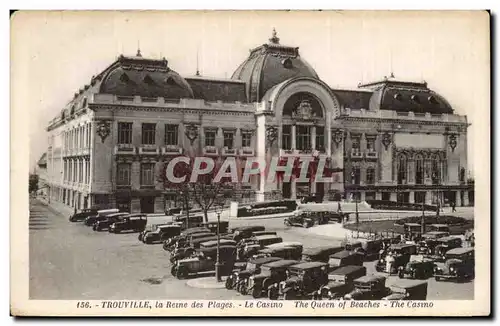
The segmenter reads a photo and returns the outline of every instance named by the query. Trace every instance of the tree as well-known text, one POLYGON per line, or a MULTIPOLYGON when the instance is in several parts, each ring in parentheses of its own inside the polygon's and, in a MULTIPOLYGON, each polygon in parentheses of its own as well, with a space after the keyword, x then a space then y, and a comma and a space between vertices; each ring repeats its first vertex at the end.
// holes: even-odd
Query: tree
MULTIPOLYGON (((197 175, 195 182, 190 182, 193 174, 193 169, 195 161, 194 157, 181 156, 186 159, 189 163, 181 161, 177 162, 174 167, 172 173, 175 178, 184 178, 183 182, 174 182, 167 177, 167 173, 168 161, 161 170, 159 180, 163 185, 164 189, 174 189, 180 194, 183 205, 187 213, 187 220, 189 224, 189 206, 192 201, 198 205, 203 212, 205 222, 208 222, 208 212, 222 195, 232 195, 231 178, 222 178, 217 182, 214 180, 222 167, 225 171, 221 172, 231 172, 224 167, 221 157, 214 157, 215 164, 214 167, 210 172, 203 174, 197 175)), ((201 162, 200 169, 207 169, 207 163, 201 162)))
POLYGON ((29 177, 29 193, 35 192, 38 191, 39 187, 39 176, 36 174, 30 174, 29 177))

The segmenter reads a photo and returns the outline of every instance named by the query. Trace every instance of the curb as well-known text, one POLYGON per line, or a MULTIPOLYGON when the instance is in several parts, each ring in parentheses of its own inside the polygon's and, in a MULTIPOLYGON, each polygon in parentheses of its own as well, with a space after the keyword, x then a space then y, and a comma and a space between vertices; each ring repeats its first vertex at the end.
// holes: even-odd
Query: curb
POLYGON ((193 288, 206 289, 225 289, 225 281, 226 277, 222 277, 222 282, 216 282, 216 280, 214 276, 213 277, 209 277, 197 278, 191 279, 186 282, 187 285, 193 288))

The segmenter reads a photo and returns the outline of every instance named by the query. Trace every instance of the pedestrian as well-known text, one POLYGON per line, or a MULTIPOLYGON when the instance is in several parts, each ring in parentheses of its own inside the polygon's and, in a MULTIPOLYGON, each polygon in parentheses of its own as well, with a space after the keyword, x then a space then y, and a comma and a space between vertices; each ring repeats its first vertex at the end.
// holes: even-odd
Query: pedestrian
POLYGON ((386 257, 386 272, 390 274, 388 275, 391 276, 392 274, 392 267, 394 260, 394 256, 393 258, 392 252, 389 252, 386 257))
POLYGON ((456 212, 456 205, 454 201, 451 202, 452 212, 456 212))

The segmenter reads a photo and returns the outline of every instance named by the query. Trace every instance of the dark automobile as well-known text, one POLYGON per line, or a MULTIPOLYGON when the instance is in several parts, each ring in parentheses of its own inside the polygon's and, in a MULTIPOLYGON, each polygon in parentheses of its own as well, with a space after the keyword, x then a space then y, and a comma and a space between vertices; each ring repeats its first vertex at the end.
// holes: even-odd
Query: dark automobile
POLYGON ((388 250, 378 261, 375 267, 377 272, 397 273, 400 266, 405 266, 409 261, 411 256, 416 254, 417 248, 415 244, 395 244, 390 246, 388 250), (392 252, 394 260, 391 267, 391 271, 386 271, 386 257, 388 252, 392 252))
POLYGON ((450 232, 450 230, 449 225, 445 224, 431 224, 429 227, 430 231, 433 232, 445 232, 449 234, 450 232))
POLYGON ((91 215, 86 217, 84 221, 84 224, 87 226, 91 226, 96 222, 105 219, 107 215, 118 213, 120 212, 119 209, 108 209, 106 210, 99 210, 96 215, 91 215))
MULTIPOLYGON (((175 261, 171 269, 171 274, 179 279, 187 278, 189 275, 193 274, 198 275, 198 273, 203 272, 214 271, 217 253, 217 248, 211 248, 207 249, 199 249, 196 256, 175 261)), ((221 270, 222 275, 228 275, 232 272, 234 264, 236 260, 236 246, 224 246, 219 248, 220 250, 220 255, 219 259, 221 264, 221 270)))
MULTIPOLYGON (((195 250, 201 248, 201 244, 209 242, 212 243, 217 240, 217 235, 211 235, 207 236, 193 240, 189 246, 179 247, 176 248, 172 251, 170 259, 171 262, 191 256, 195 250)), ((223 237, 221 237, 219 241, 220 241, 221 245, 228 246, 234 246, 234 240, 223 237)))
POLYGON ((223 234, 228 233, 229 221, 220 221, 220 223, 219 224, 216 220, 215 222, 205 222, 201 224, 201 228, 202 227, 209 229, 211 232, 216 233, 217 233, 217 229, 219 228, 219 234, 223 234))
POLYGON ((114 213, 116 214, 111 214, 107 216, 102 220, 100 220, 96 221, 93 225, 93 230, 96 231, 100 231, 108 229, 110 225, 121 220, 125 217, 129 215, 129 213, 114 213))
POLYGON ((193 234, 197 234, 204 233, 213 234, 211 231, 203 227, 197 227, 193 228, 190 228, 183 231, 182 231, 180 235, 166 240, 164 241, 163 248, 164 250, 169 251, 173 250, 177 245, 177 243, 183 244, 189 241, 188 237, 193 234))
POLYGON ((434 269, 435 265, 435 259, 430 259, 420 255, 411 256, 409 262, 404 266, 399 266, 398 270, 398 274, 399 278, 404 278, 406 274, 410 278, 417 279, 426 279, 433 276, 434 269))
POLYGON ((366 275, 366 267, 362 266, 344 266, 339 268, 334 271, 329 273, 328 278, 328 283, 320 288, 317 292, 314 298, 316 300, 324 300, 322 299, 332 300, 341 298, 348 293, 354 289, 354 280, 366 275))
POLYGON ((441 231, 429 231, 431 232, 427 232, 422 235, 422 238, 424 241, 428 239, 437 239, 445 237, 447 237, 450 235, 449 232, 441 231))
POLYGON ((300 260, 300 259, 302 255, 302 248, 298 247, 290 247, 287 246, 283 247, 266 248, 259 250, 254 256, 255 258, 260 257, 278 257, 283 259, 292 260, 300 260))
POLYGON ((317 261, 326 263, 328 262, 331 255, 341 251, 345 248, 341 246, 318 246, 320 247, 316 247, 308 248, 304 249, 302 253, 302 260, 307 262, 308 261, 317 261))
POLYGON ((245 270, 235 271, 226 279, 225 285, 227 289, 231 289, 236 288, 236 290, 242 294, 246 295, 248 287, 247 286, 247 281, 250 276, 260 273, 260 269, 261 265, 277 261, 282 259, 275 257, 265 257, 263 258, 251 259, 247 262, 245 270))
POLYGON ((351 251, 344 250, 336 253, 330 256, 328 261, 329 267, 329 272, 342 267, 350 265, 358 266, 362 266, 364 259, 364 255, 360 253, 351 251))
POLYGON ((314 261, 312 262, 303 262, 289 267, 287 271, 288 276, 287 279, 279 283, 278 290, 278 298, 282 298, 284 300, 298 300, 311 299, 319 288, 328 282, 328 264, 320 262, 314 261))
POLYGON ((238 244, 238 259, 242 260, 251 257, 255 254, 257 254, 259 250, 267 246, 281 243, 283 242, 282 238, 276 235, 261 235, 257 236, 253 236, 249 238, 241 240, 238 244))
POLYGON ((233 235, 233 241, 234 239, 237 243, 238 242, 243 239, 246 239, 251 237, 253 232, 258 231, 265 231, 265 227, 263 226, 243 226, 241 227, 235 228, 231 230, 233 235))
POLYGON ((315 223, 313 218, 305 213, 301 213, 295 212, 294 215, 287 217, 284 218, 284 224, 287 226, 300 226, 306 228, 312 227, 315 223))
POLYGON ((462 241, 459 237, 455 237, 451 236, 449 237, 445 237, 437 239, 437 245, 435 246, 434 255, 439 256, 443 257, 449 250, 456 248, 460 248, 462 245, 462 241))
POLYGON ((273 284, 278 284, 283 281, 286 280, 287 276, 286 272, 288 267, 300 263, 296 260, 279 260, 261 265, 260 272, 249 277, 246 284, 247 292, 252 294, 253 298, 260 298, 261 296, 268 295, 270 299, 277 300, 277 288, 273 291, 273 284))
POLYGON ((277 232, 273 231, 254 231, 256 232, 252 232, 252 237, 267 235, 272 235, 277 236, 277 232))
POLYGON ((302 197, 301 202, 302 203, 322 203, 323 201, 323 196, 319 194, 310 194, 312 195, 302 197))
POLYGON ((374 275, 369 275, 354 280, 354 290, 346 294, 344 297, 345 300, 379 300, 385 297, 391 293, 390 289, 385 287, 386 280, 386 276, 374 275))
POLYGON ((173 207, 175 208, 169 208, 165 210, 165 215, 169 216, 171 215, 180 214, 182 212, 182 208, 178 207, 173 207))
POLYGON ((173 217, 173 222, 179 223, 182 227, 182 229, 184 229, 196 227, 203 227, 203 222, 204 218, 203 215, 189 215, 189 219, 186 215, 177 215, 173 217))
POLYGON ((181 226, 179 225, 162 225, 164 226, 160 226, 154 231, 146 233, 143 237, 143 242, 146 244, 150 244, 163 241, 179 235, 181 231, 181 226))
POLYGON ((427 293, 428 283, 425 281, 421 281, 402 279, 397 282, 389 287, 391 294, 382 298, 382 300, 422 300, 422 301, 427 299, 427 293))
POLYGON ((418 239, 421 237, 422 233, 422 229, 420 224, 416 223, 405 223, 404 226, 404 230, 405 234, 409 237, 409 240, 418 239))
POLYGON ((353 239, 352 241, 348 241, 345 245, 345 250, 348 250, 363 254, 365 261, 370 261, 378 258, 380 250, 383 248, 384 239, 353 239))
POLYGON ((453 280, 462 281, 468 278, 473 278, 474 276, 475 263, 474 248, 456 248, 448 251, 445 256, 446 259, 444 263, 437 263, 434 272, 434 276, 436 281, 440 281, 444 279, 449 279, 453 280))
POLYGON ((143 230, 146 224, 146 214, 130 214, 121 220, 114 223, 109 226, 108 231, 111 233, 119 233, 123 231, 130 231, 139 232, 143 230))
POLYGON ((72 222, 82 221, 86 219, 87 217, 97 215, 98 211, 98 209, 96 208, 90 208, 88 209, 83 209, 74 214, 69 217, 69 221, 72 222))

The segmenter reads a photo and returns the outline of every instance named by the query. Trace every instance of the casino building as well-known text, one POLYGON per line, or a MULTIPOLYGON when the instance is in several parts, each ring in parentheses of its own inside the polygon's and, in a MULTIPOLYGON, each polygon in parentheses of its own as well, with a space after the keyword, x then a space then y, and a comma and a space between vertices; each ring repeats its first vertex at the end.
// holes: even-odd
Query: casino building
POLYGON ((263 177, 255 176, 249 183, 236 186, 235 201, 261 201, 279 198, 296 198, 313 193, 322 195, 326 201, 341 197, 363 200, 375 199, 433 203, 451 200, 459 205, 469 205, 474 190, 466 183, 468 118, 457 114, 444 98, 429 88, 426 82, 401 81, 391 76, 350 89, 333 89, 321 80, 314 68, 300 56, 298 47, 282 45, 274 30, 268 42, 251 50, 249 56, 234 72, 230 80, 199 76, 184 77, 175 72, 164 57, 160 60, 143 58, 139 50, 136 56, 119 56, 108 68, 90 79, 48 125, 47 178, 51 200, 80 208, 98 204, 105 204, 135 212, 159 212, 176 204, 178 193, 172 189, 165 189, 158 178, 161 170, 172 157, 185 153, 218 157, 234 156, 241 165, 250 157, 287 156, 328 157, 330 167, 343 170, 334 174, 332 183, 299 183, 294 178, 289 182, 266 183, 263 177))

